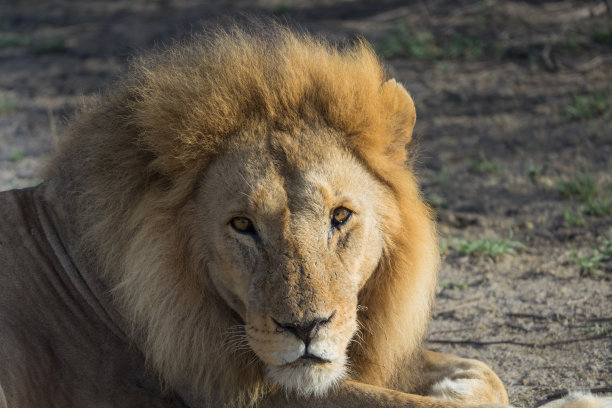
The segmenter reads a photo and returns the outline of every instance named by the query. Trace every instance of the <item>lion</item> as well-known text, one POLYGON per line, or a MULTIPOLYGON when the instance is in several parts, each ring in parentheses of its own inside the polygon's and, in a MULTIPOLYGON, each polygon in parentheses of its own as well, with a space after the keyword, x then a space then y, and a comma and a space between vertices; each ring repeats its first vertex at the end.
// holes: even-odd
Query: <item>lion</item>
POLYGON ((406 146, 411 144, 416 115, 413 100, 402 85, 389 77, 369 44, 362 40, 339 45, 273 23, 264 30, 233 28, 217 30, 135 60, 124 78, 77 115, 42 185, 0 194, 0 277, 0 384, 8 407, 363 407, 465 407, 477 404, 508 404, 507 394, 499 379, 485 363, 424 350, 423 339, 431 308, 439 263, 436 229, 430 208, 423 201, 406 146))

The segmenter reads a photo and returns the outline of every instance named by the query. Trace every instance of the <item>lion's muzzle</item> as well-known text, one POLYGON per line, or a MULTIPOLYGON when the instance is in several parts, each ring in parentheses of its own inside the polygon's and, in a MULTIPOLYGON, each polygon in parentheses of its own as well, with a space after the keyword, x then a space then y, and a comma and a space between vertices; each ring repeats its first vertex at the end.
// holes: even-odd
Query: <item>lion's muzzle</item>
POLYGON ((272 317, 272 320, 277 327, 277 330, 290 332, 304 343, 304 352, 300 358, 310 360, 311 362, 326 363, 331 361, 316 354, 312 352, 309 348, 311 342, 317 335, 319 331, 324 325, 328 324, 337 312, 335 311, 325 318, 316 318, 305 323, 281 323, 272 317))
POLYGON ((356 329, 356 322, 353 303, 336 301, 333 309, 328 309, 322 304, 312 306, 303 304, 298 307, 287 305, 256 315, 252 315, 246 330, 247 338, 253 351, 265 363, 268 377, 273 381, 281 385, 286 391, 304 395, 322 395, 332 386, 346 376, 346 349, 356 329))

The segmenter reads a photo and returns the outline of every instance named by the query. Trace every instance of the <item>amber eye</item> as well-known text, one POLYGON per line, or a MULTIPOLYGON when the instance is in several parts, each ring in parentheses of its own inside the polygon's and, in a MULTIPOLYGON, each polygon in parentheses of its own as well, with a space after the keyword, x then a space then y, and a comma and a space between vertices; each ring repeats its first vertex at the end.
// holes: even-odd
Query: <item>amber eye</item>
POLYGON ((231 225, 233 229, 240 233, 245 234, 256 234, 253 223, 247 218, 243 217, 235 217, 230 221, 230 225, 231 225))
POLYGON ((339 207, 335 209, 334 209, 332 214, 332 218, 331 222, 334 227, 338 227, 346 223, 350 218, 352 214, 352 211, 344 207, 339 207))

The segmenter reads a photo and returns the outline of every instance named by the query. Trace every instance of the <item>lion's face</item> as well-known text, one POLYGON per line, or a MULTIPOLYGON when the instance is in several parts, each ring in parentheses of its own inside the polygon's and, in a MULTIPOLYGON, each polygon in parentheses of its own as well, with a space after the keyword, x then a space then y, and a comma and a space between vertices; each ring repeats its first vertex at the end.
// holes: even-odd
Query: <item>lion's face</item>
POLYGON ((305 130, 296 134, 270 134, 262 136, 259 143, 235 147, 212 163, 199 190, 198 206, 203 225, 199 225, 209 244, 204 249, 208 272, 217 290, 231 308, 243 319, 249 348, 267 365, 267 375, 289 391, 305 394, 321 394, 346 374, 347 347, 357 330, 358 293, 377 266, 383 250, 382 213, 390 214, 388 191, 347 149, 330 142, 334 132, 323 130, 305 130))

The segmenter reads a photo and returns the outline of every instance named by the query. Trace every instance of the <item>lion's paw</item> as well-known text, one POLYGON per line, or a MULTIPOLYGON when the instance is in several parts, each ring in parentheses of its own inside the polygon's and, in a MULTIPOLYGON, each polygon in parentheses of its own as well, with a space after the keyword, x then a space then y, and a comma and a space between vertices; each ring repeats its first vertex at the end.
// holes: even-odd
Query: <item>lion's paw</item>
POLYGON ((456 401, 470 400, 475 396, 476 390, 482 387, 483 385, 481 380, 476 378, 444 378, 443 380, 435 384, 431 387, 430 396, 434 398, 456 401))
POLYGON ((564 398, 550 402, 540 407, 541 408, 612 408, 612 396, 597 397, 589 393, 577 392, 573 392, 564 398))
POLYGON ((496 387, 495 381, 496 377, 491 372, 491 376, 487 375, 490 370, 486 367, 476 367, 472 368, 455 370, 452 374, 433 384, 430 389, 429 396, 434 398, 457 402, 472 404, 492 404, 491 406, 510 407, 504 403, 507 403, 507 397, 502 387, 503 395, 497 390, 502 386, 496 387))

